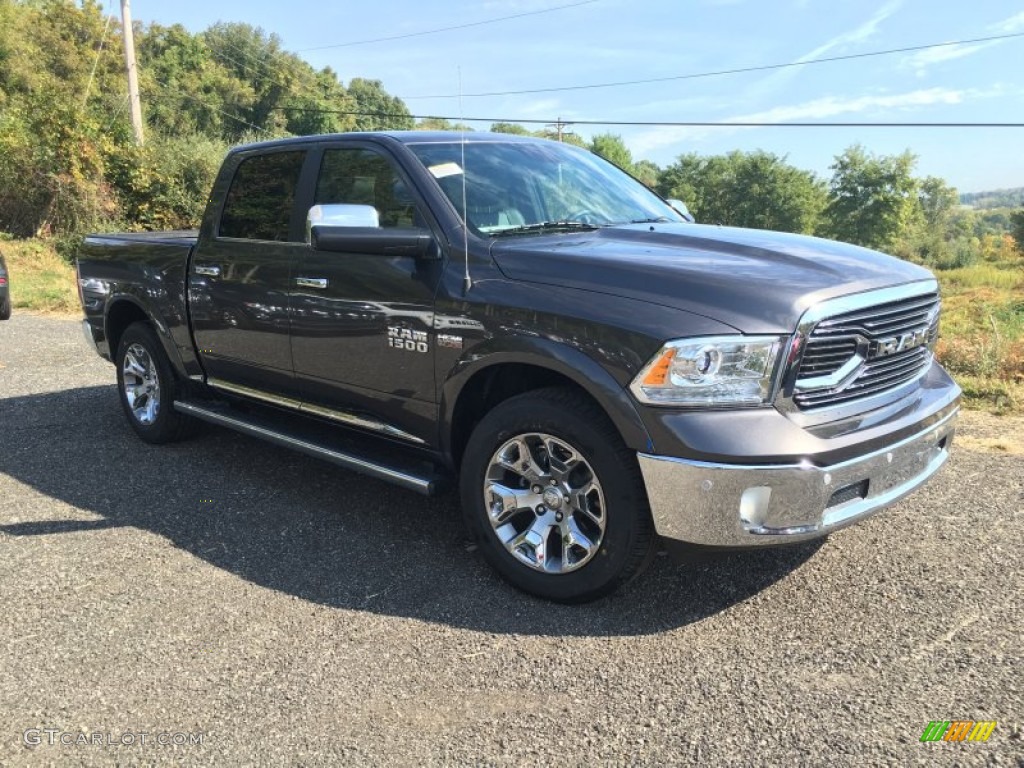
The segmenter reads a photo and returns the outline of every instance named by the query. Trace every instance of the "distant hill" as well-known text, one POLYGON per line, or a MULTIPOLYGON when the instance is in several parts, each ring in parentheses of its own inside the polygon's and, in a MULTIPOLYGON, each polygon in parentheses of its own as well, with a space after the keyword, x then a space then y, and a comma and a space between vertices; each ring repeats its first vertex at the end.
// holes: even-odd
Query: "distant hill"
POLYGON ((961 204, 983 209, 1005 207, 1013 207, 1024 205, 1024 187, 959 194, 961 204))

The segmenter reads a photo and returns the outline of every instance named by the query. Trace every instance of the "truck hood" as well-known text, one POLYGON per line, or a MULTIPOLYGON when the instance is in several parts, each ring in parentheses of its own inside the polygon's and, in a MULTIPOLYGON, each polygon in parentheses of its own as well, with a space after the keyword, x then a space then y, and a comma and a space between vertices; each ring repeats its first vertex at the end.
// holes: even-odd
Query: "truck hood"
POLYGON ((490 250, 500 270, 510 279, 587 290, 660 304, 703 315, 747 333, 787 333, 793 331, 804 310, 823 299, 932 278, 927 270, 884 254, 856 246, 813 237, 757 230, 679 223, 610 226, 590 232, 496 237, 490 250))

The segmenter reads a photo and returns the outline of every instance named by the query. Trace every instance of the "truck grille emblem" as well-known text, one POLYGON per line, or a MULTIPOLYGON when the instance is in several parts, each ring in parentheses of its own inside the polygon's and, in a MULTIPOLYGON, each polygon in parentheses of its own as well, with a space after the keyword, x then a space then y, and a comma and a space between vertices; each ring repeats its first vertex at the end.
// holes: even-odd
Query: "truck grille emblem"
POLYGON ((886 357, 927 344, 929 336, 929 328, 923 327, 895 336, 881 339, 874 344, 870 356, 872 358, 886 357))

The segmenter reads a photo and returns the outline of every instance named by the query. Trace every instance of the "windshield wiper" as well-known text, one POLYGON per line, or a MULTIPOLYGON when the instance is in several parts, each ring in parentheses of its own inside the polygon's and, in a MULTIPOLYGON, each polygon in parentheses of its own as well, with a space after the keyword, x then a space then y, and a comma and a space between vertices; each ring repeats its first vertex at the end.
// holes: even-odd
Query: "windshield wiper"
POLYGON ((631 224, 654 223, 671 223, 673 219, 663 216, 659 217, 653 218, 636 219, 629 222, 631 224))
POLYGON ((599 225, 578 221, 564 220, 562 221, 551 221, 515 226, 489 232, 491 236, 502 236, 512 234, 517 234, 538 232, 592 231, 601 228, 599 225))

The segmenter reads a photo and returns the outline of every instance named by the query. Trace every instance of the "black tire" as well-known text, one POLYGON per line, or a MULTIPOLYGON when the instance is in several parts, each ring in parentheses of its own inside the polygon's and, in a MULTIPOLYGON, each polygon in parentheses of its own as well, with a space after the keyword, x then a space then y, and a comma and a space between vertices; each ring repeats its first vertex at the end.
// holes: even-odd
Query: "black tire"
POLYGON ((174 410, 173 404, 180 391, 180 384, 158 338, 150 325, 141 321, 129 326, 122 334, 115 359, 119 397, 129 425, 141 439, 149 443, 160 444, 180 440, 194 433, 199 422, 174 410), (146 377, 126 372, 126 360, 130 356, 146 373, 146 377), (129 389, 143 391, 137 398, 133 393, 134 405, 129 400, 129 389))
MULTIPOLYGON (((531 594, 561 603, 581 603, 607 595, 643 571, 654 555, 656 538, 638 462, 606 415, 587 398, 569 389, 556 387, 532 391, 504 401, 485 415, 472 433, 463 456, 460 481, 461 500, 465 522, 486 560, 513 586, 531 594), (484 488, 511 487, 518 473, 520 486, 530 472, 519 473, 508 456, 521 454, 513 442, 521 435, 539 449, 530 451, 540 469, 550 464, 549 446, 570 448, 582 461, 576 465, 585 475, 596 482, 600 509, 599 524, 594 524, 577 500, 590 507, 592 503, 579 496, 571 503, 572 490, 563 497, 542 495, 541 511, 529 513, 530 505, 524 506, 505 520, 508 513, 494 512, 495 496, 484 488), (542 545, 526 545, 527 549, 515 548, 513 540, 535 525, 544 528, 549 513, 555 514, 551 502, 559 506, 558 526, 570 517, 584 525, 592 547, 566 550, 565 528, 550 527, 541 537, 542 545), (559 568, 561 572, 541 571, 541 562, 545 568, 559 568)), ((561 481, 542 473, 540 482, 522 488, 523 500, 543 483, 557 486, 561 481)), ((497 506, 507 511, 515 505, 497 506)))
POLYGON ((0 302, 0 320, 6 320, 10 319, 12 312, 12 305, 9 293, 0 302))

